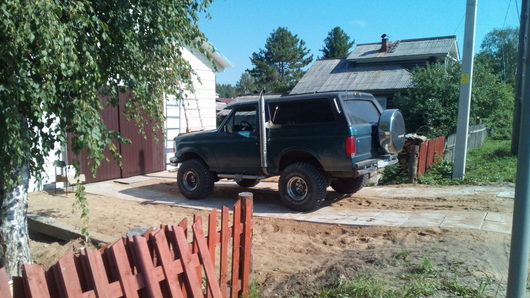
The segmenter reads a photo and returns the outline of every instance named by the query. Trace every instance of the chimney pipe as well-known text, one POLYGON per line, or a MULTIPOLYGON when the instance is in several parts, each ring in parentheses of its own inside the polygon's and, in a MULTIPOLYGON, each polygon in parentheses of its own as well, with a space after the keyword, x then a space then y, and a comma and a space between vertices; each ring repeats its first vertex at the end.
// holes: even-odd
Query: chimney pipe
POLYGON ((388 50, 388 36, 387 34, 383 34, 382 36, 381 34, 381 39, 382 37, 380 52, 387 52, 388 50))

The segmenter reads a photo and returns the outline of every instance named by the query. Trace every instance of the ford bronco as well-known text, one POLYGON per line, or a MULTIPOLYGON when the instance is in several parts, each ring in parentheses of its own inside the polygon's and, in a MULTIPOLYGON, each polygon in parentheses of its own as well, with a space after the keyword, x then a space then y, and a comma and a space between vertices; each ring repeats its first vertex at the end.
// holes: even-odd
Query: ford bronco
POLYGON ((371 172, 397 162, 397 154, 404 145, 405 126, 401 112, 396 109, 383 109, 371 94, 356 92, 333 92, 291 96, 234 103, 229 106, 230 112, 216 130, 205 131, 180 135, 174 139, 175 156, 170 159, 171 164, 178 166, 177 183, 182 194, 190 199, 200 199, 208 196, 219 179, 233 179, 242 187, 254 187, 263 178, 279 175, 279 191, 282 202, 292 210, 307 211, 316 208, 325 200, 328 185, 340 194, 351 194, 361 189, 367 181, 371 172))

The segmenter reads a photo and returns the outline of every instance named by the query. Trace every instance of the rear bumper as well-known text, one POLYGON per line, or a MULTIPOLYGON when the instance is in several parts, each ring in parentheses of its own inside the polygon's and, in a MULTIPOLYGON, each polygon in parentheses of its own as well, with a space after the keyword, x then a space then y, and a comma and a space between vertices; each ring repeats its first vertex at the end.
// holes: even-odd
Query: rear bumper
POLYGON ((377 170, 396 163, 398 162, 397 155, 387 154, 389 155, 383 155, 373 159, 369 159, 357 162, 353 164, 353 169, 348 171, 328 171, 327 173, 333 178, 350 178, 368 174, 377 170))
POLYGON ((390 165, 397 163, 398 161, 397 155, 391 154, 381 156, 378 158, 361 161, 354 164, 354 169, 356 173, 356 176, 361 175, 367 174, 390 165))

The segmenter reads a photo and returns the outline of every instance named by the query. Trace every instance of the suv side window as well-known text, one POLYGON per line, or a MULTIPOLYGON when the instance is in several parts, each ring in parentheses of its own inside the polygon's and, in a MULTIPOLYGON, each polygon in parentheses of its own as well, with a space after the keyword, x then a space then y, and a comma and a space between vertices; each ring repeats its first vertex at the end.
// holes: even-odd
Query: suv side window
POLYGON ((293 101, 289 102, 271 103, 269 107, 270 114, 272 115, 272 123, 277 124, 292 125, 305 124, 328 123, 335 122, 336 118, 331 106, 331 103, 329 99, 324 98, 322 99, 316 99, 293 101))
POLYGON ((257 130, 256 111, 256 106, 251 106, 249 107, 242 107, 236 110, 230 117, 225 124, 223 129, 225 132, 237 134, 247 137, 254 135, 256 135, 257 130))

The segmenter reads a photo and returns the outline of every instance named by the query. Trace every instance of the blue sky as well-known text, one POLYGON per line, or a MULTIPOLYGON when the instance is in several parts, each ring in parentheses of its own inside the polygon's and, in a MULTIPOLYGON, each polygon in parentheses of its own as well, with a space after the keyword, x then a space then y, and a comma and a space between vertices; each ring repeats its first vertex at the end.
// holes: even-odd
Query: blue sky
MULTIPOLYGON (((217 82, 235 84, 246 69, 252 68, 249 57, 265 45, 265 41, 272 31, 280 26, 286 27, 304 41, 315 59, 321 55, 320 50, 328 33, 334 26, 339 26, 358 43, 378 42, 383 33, 389 35, 391 40, 418 38, 437 36, 456 35, 461 52, 463 46, 466 0, 348 0, 267 0, 215 0, 209 9, 211 19, 202 18, 199 25, 210 41, 234 66, 217 75, 217 82)), ((479 50, 480 44, 485 35, 494 28, 513 27, 519 26, 518 11, 520 11, 521 0, 478 0, 475 53, 479 50)))

